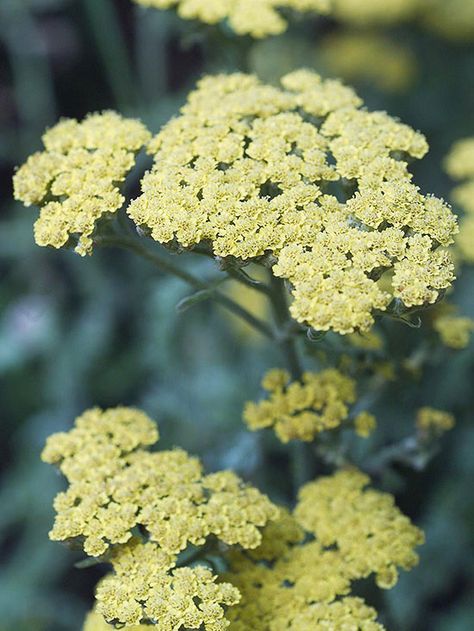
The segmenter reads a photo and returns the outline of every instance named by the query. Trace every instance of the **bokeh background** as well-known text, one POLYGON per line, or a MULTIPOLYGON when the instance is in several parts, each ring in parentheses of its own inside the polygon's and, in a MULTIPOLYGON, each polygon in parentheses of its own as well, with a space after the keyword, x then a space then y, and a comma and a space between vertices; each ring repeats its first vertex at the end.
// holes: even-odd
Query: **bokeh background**
MULTIPOLYGON (((273 82, 284 72, 305 64, 328 76, 341 76, 357 87, 370 109, 384 109, 428 135, 431 153, 414 169, 423 189, 448 198, 453 184, 442 170, 442 160, 454 140, 474 133, 474 18, 471 34, 429 29, 422 19, 384 27, 355 27, 328 19, 296 19, 286 34, 260 42, 236 38, 224 28, 180 21, 173 12, 146 11, 127 0, 0 0, 0 418, 0 631, 77 631, 93 599, 93 586, 101 574, 100 568, 78 569, 73 566, 81 558, 46 538, 53 519, 52 498, 62 486, 61 478, 38 458, 47 434, 70 427, 74 417, 89 406, 139 405, 160 422, 163 446, 179 445, 201 456, 210 469, 232 467, 283 502, 291 497, 291 483, 285 479, 287 452, 271 438, 247 433, 240 419, 244 400, 259 397, 259 380, 266 369, 280 364, 276 350, 215 306, 206 302, 180 314, 174 307, 189 291, 180 281, 164 276, 127 253, 105 250, 83 260, 72 252, 40 249, 33 243, 32 228, 36 213, 11 200, 13 168, 40 146, 41 132, 63 115, 82 118, 87 112, 111 108, 143 119, 154 132, 175 113, 201 73, 245 69, 273 82)), ((364 367, 396 357, 395 377, 365 391, 381 426, 370 448, 387 444, 409 433, 417 406, 430 404, 456 413, 457 428, 443 439, 442 450, 421 473, 399 465, 378 481, 396 495, 399 506, 427 531, 419 568, 402 577, 396 589, 376 598, 389 631, 468 631, 474 627, 473 503, 474 441, 473 410, 474 345, 457 352, 419 344, 421 332, 397 323, 384 324, 388 341, 384 351, 351 350, 343 339, 329 339, 314 351, 314 361, 332 363, 335 347, 347 356, 364 380, 364 367)), ((474 271, 465 266, 451 298, 464 315, 474 316, 474 271)), ((213 273, 209 261, 182 260, 202 277, 213 273)), ((238 299, 248 303, 252 296, 240 293, 238 299)))

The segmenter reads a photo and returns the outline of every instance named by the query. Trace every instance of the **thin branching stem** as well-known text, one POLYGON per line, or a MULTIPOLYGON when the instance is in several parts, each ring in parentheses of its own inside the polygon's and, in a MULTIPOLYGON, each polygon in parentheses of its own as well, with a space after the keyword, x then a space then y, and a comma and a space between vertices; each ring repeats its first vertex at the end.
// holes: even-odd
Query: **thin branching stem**
POLYGON ((273 340, 275 336, 270 327, 239 304, 218 290, 213 283, 209 284, 201 280, 180 267, 175 265, 164 257, 150 250, 133 238, 112 235, 101 237, 97 239, 97 244, 103 246, 123 248, 132 251, 148 261, 165 272, 175 276, 194 288, 199 291, 206 290, 214 301, 244 320, 263 335, 268 338, 273 340))

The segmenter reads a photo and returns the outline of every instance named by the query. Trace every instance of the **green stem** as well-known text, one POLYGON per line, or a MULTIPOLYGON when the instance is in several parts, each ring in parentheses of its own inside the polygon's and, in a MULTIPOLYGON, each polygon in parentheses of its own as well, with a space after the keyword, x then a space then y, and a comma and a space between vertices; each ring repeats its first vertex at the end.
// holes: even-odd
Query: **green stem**
POLYGON ((264 283, 253 279, 244 272, 242 270, 238 271, 229 267, 225 269, 228 275, 233 279, 256 291, 258 291, 270 297, 272 293, 270 287, 264 283))
MULTIPOLYGON (((263 293, 269 297, 271 297, 272 293, 271 287, 262 282, 252 278, 241 269, 233 267, 230 265, 226 265, 222 268, 231 278, 252 289, 263 293)), ((204 247, 198 246, 193 247, 192 252, 193 253, 209 258, 215 261, 217 259, 210 250, 204 247)))
MULTIPOLYGON (((288 308, 287 298, 284 284, 282 280, 270 273, 271 301, 275 323, 280 334, 277 340, 288 368, 294 380, 301 379, 303 371, 299 357, 296 339, 290 332, 292 320, 288 308)), ((297 440, 290 446, 291 450, 290 464, 295 496, 302 485, 312 478, 314 469, 314 455, 309 444, 297 440)))
POLYGON ((211 297, 214 301, 244 320, 251 326, 262 334, 270 339, 274 339, 274 335, 270 328, 267 324, 258 319, 236 302, 227 296, 218 291, 218 289, 194 276, 163 257, 151 251, 145 247, 135 239, 120 236, 99 237, 96 241, 98 245, 113 247, 120 247, 132 251, 148 261, 165 272, 175 276, 199 291, 205 290, 209 292, 211 297))
POLYGON ((283 281, 275 276, 270 271, 270 298, 275 322, 278 331, 280 335, 278 340, 282 354, 294 380, 300 379, 302 375, 302 369, 298 354, 295 338, 287 333, 290 328, 291 322, 291 318, 289 313, 285 289, 283 281))
POLYGON ((431 459, 438 452, 438 445, 434 443, 430 445, 421 443, 419 436, 410 436, 397 443, 386 447, 367 461, 363 467, 366 472, 373 477, 380 477, 384 471, 397 464, 401 464, 409 467, 417 471, 422 471, 431 459))

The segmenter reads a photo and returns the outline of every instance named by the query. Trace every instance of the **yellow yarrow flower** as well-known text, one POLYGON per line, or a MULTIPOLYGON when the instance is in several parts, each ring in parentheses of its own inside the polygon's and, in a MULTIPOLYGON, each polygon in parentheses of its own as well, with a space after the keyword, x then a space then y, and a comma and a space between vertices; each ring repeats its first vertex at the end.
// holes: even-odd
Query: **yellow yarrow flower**
POLYGON ((397 566, 407 570, 415 566, 418 561, 414 548, 424 542, 423 533, 410 523, 409 519, 399 512, 391 495, 365 488, 369 482, 368 476, 356 470, 346 470, 305 485, 299 493, 299 501, 295 511, 295 517, 306 530, 314 534, 324 547, 336 545, 348 565, 348 571, 353 571, 356 576, 363 577, 375 572, 377 585, 383 588, 391 588, 398 580, 397 566))
POLYGON ((27 206, 38 205, 41 209, 39 218, 35 224, 35 240, 38 245, 60 248, 67 244, 72 237, 77 239, 76 251, 82 255, 90 253, 93 245, 92 237, 98 221, 120 209, 125 200, 119 187, 135 164, 135 155, 149 139, 150 135, 142 123, 136 120, 122 118, 119 114, 110 111, 99 114, 92 114, 80 123, 72 119, 65 119, 46 132, 43 137, 45 151, 33 154, 14 176, 14 196, 27 206))
POLYGON ((216 24, 223 21, 227 21, 231 29, 238 35, 249 35, 255 38, 261 38, 282 33, 287 29, 287 20, 280 14, 280 9, 290 9, 301 12, 310 12, 320 14, 328 13, 332 0, 133 0, 137 3, 147 7, 152 7, 160 9, 176 8, 180 18, 198 20, 207 24, 216 24))
POLYGON ((239 74, 205 77, 190 95, 178 118, 171 120, 148 146, 155 159, 154 168, 142 178, 142 195, 130 204, 128 212, 133 221, 160 243, 176 243, 188 249, 201 242, 209 244, 215 256, 232 259, 236 262, 266 261, 276 275, 289 281, 294 300, 290 307, 293 318, 318 330, 334 330, 343 334, 371 329, 376 311, 384 311, 394 299, 402 302, 406 308, 434 303, 453 280, 453 266, 443 246, 450 244, 457 229, 455 217, 441 199, 423 196, 411 181, 406 156, 421 158, 428 151, 424 137, 384 113, 360 110, 362 102, 351 89, 334 80, 323 81, 315 72, 299 70, 283 77, 281 89, 260 83, 255 76, 239 74), (344 202, 329 192, 336 186, 344 202), (382 284, 387 274, 392 274, 387 290, 382 284))
POLYGON ((355 432, 361 437, 365 438, 369 437, 376 428, 377 424, 375 416, 367 412, 361 412, 355 417, 354 422, 355 432))
POLYGON ((455 241, 456 247, 460 254, 463 261, 469 264, 474 263, 474 137, 469 137, 458 141, 454 144, 445 161, 445 168, 447 172, 453 179, 463 181, 461 184, 455 187, 451 194, 453 201, 465 212, 465 216, 461 218, 459 229, 459 233, 455 241))
POLYGON ((436 318, 433 324, 434 330, 439 334, 442 341, 447 347, 459 350, 467 347, 470 344, 471 334, 474 330, 474 321, 472 318, 455 315, 446 314, 436 318))
POLYGON ((132 529, 139 525, 167 553, 176 555, 190 544, 202 545, 210 534, 218 536, 225 544, 256 548, 261 539, 259 528, 279 513, 271 502, 255 488, 246 486, 236 475, 228 471, 204 475, 199 460, 178 449, 152 453, 142 448, 155 443, 158 437, 156 426, 143 412, 125 407, 103 411, 96 408, 85 413, 76 420, 75 426, 69 433, 58 433, 49 438, 42 455, 44 461, 57 465, 69 482, 68 490, 58 495, 55 500, 56 518, 50 537, 54 540, 69 541, 81 538, 86 553, 92 556, 100 556, 106 553, 113 544, 123 544, 132 538, 132 529))
POLYGON ((230 625, 224 617, 226 607, 234 605, 240 600, 240 594, 237 588, 228 583, 216 583, 217 577, 207 568, 202 566, 173 568, 174 562, 163 557, 163 551, 153 542, 144 543, 138 540, 133 540, 126 545, 115 550, 111 559, 114 573, 107 576, 99 583, 96 593, 97 612, 108 621, 118 620, 127 626, 146 621, 160 631, 192 629, 204 629, 208 631, 222 631, 230 625))
MULTIPOLYGON (((354 403, 356 398, 356 388, 354 380, 335 369, 329 369, 316 373, 305 372, 300 381, 291 381, 290 374, 283 370, 275 369, 268 372, 262 380, 262 386, 270 395, 258 403, 249 402, 245 405, 243 417, 249 428, 254 431, 259 429, 272 427, 280 440, 285 443, 295 439, 311 442, 321 432, 337 428, 349 418, 349 405, 354 403)), ((366 416, 359 422, 373 428, 376 419, 366 412, 366 416)))
POLYGON ((43 460, 57 465, 69 483, 68 490, 58 494, 54 503, 57 516, 49 538, 81 545, 87 554, 112 564, 114 572, 101 583, 97 591, 98 611, 107 621, 130 625, 159 620, 161 629, 184 628, 217 631, 226 627, 221 605, 230 605, 238 601, 238 593, 232 586, 216 585, 214 575, 206 568, 176 568, 179 554, 191 545, 200 546, 211 536, 227 546, 239 546, 244 549, 258 547, 262 539, 261 530, 270 520, 278 517, 279 509, 254 487, 245 485, 239 477, 228 470, 204 475, 200 461, 181 450, 151 452, 146 449, 158 440, 156 424, 145 413, 129 408, 119 408, 103 411, 95 407, 76 419, 74 429, 50 436, 42 455, 43 460), (195 606, 196 599, 202 600, 202 608, 195 606), (142 539, 132 537, 140 531, 142 539))
POLYGON ((280 520, 265 527, 262 545, 253 551, 245 552, 232 551, 228 556, 230 568, 223 578, 237 586, 242 595, 241 601, 227 613, 234 631, 281 629, 297 629, 301 631, 312 631, 316 629, 351 629, 363 631, 380 631, 384 628, 377 621, 377 612, 361 599, 351 595, 351 583, 375 573, 378 584, 383 588, 393 587, 397 580, 399 567, 410 570, 419 560, 413 549, 423 541, 423 534, 399 511, 390 495, 366 488, 368 477, 355 469, 337 473, 308 484, 301 489, 297 506, 293 514, 282 511, 280 520))
POLYGON ((453 428, 455 424, 455 419, 453 415, 447 412, 426 406, 418 409, 416 420, 416 425, 418 429, 424 432, 431 432, 435 434, 441 434, 453 428))

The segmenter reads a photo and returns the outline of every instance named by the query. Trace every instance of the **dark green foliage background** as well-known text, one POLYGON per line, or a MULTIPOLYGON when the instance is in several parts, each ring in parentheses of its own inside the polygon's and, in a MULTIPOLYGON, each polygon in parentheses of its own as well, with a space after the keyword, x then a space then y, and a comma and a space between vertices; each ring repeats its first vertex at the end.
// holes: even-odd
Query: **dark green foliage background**
MULTIPOLYGON (((231 33, 179 21, 174 14, 140 10, 127 0, 0 0, 0 377, 1 381, 0 502, 0 631, 79 631, 85 612, 90 606, 100 570, 72 568, 79 557, 46 538, 53 517, 51 499, 62 486, 61 478, 38 459, 47 434, 69 427, 76 415, 91 405, 138 404, 160 421, 163 447, 179 445, 201 455, 209 469, 232 467, 270 493, 275 500, 288 501, 292 493, 287 474, 287 451, 270 438, 247 433, 240 419, 243 401, 259 395, 259 379, 265 370, 279 363, 277 352, 256 338, 243 338, 220 309, 207 302, 179 315, 174 305, 189 292, 181 282, 160 275, 148 265, 126 253, 105 250, 83 260, 71 252, 44 250, 34 245, 31 229, 36 213, 12 201, 11 178, 14 167, 40 146, 40 134, 60 116, 83 117, 87 112, 112 107, 143 118, 155 132, 177 110, 198 76, 208 70, 253 69, 251 60, 259 59, 259 68, 270 76, 283 59, 294 65, 307 63, 303 47, 299 60, 294 37, 312 46, 316 65, 318 37, 341 27, 328 21, 299 21, 269 49, 261 46, 248 56, 250 41, 233 38, 231 33)), ((443 449, 422 474, 398 467, 378 482, 396 494, 399 506, 427 531, 419 568, 402 577, 397 588, 371 601, 383 610, 384 622, 391 631, 469 631, 474 619, 473 523, 474 427, 472 423, 474 347, 457 353, 441 349, 428 358, 422 378, 402 381, 371 395, 381 424, 372 447, 403 437, 412 427, 414 408, 428 403, 455 412, 459 426, 443 440, 443 449)), ((415 51, 420 67, 418 82, 404 95, 386 96, 365 83, 357 86, 369 107, 385 109, 427 134, 432 150, 415 171, 423 189, 447 197, 451 184, 439 165, 453 140, 474 133, 474 46, 450 44, 412 25, 394 30, 390 35, 415 51)), ((392 353, 409 355, 423 333, 393 322, 386 327, 392 353)), ((465 314, 474 316, 474 271, 466 268, 452 298, 465 314)), ((213 274, 210 263, 183 258, 183 263, 201 276, 213 274)))

